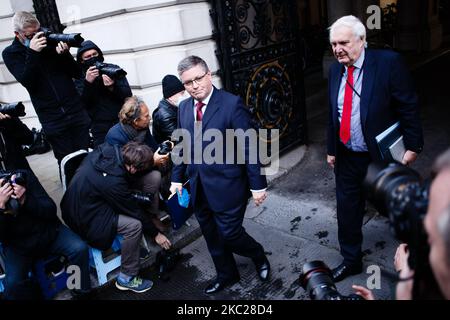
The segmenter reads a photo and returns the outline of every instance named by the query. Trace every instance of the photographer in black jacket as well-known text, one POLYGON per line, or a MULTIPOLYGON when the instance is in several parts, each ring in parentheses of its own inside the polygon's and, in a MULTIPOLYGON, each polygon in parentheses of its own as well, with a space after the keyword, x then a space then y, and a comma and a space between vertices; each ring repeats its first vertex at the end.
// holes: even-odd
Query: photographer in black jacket
POLYGON ((117 279, 116 286, 121 290, 129 290, 139 293, 149 290, 153 285, 151 281, 139 277, 140 245, 143 231, 155 239, 156 243, 165 249, 169 249, 171 245, 170 241, 156 229, 150 218, 138 204, 132 194, 131 183, 132 177, 140 172, 144 171, 153 165, 153 153, 149 147, 135 142, 131 142, 122 147, 112 146, 107 143, 102 144, 86 157, 73 178, 61 202, 62 216, 67 225, 89 243, 93 247, 103 250, 110 248, 117 234, 124 236, 121 245, 121 272, 117 279))
POLYGON ((27 12, 17 12, 13 18, 15 38, 12 44, 3 51, 3 59, 9 71, 27 90, 47 138, 53 148, 54 154, 59 163, 68 154, 81 149, 87 149, 89 144, 89 132, 90 120, 87 112, 83 109, 79 95, 72 80, 81 76, 80 68, 70 54, 67 43, 59 42, 56 48, 47 45, 47 39, 41 30, 39 21, 31 14, 27 12))
POLYGON ((25 169, 31 170, 28 162, 23 152, 22 145, 29 145, 33 143, 33 134, 25 124, 18 118, 0 113, 0 169, 4 170, 25 169))
POLYGON ((94 140, 94 146, 96 147, 104 142, 107 131, 119 121, 118 114, 127 97, 132 97, 132 92, 126 77, 122 77, 114 79, 105 74, 101 74, 95 63, 104 61, 103 52, 96 44, 91 41, 84 41, 78 50, 77 55, 77 62, 81 65, 83 72, 83 77, 74 81, 81 96, 82 101, 90 116, 92 121, 91 130, 94 140))
POLYGON ((184 100, 185 88, 179 79, 173 75, 167 75, 162 79, 163 98, 153 113, 152 118, 153 119, 152 130, 153 135, 157 143, 160 144, 167 140, 171 141, 171 136, 174 130, 177 129, 178 121, 178 105, 184 100))
POLYGON ((40 258, 44 258, 50 255, 62 255, 67 257, 70 264, 80 267, 81 287, 77 291, 82 293, 90 290, 89 265, 89 254, 87 245, 75 234, 61 223, 56 214, 56 205, 43 188, 36 177, 30 171, 17 171, 10 177, 0 179, 0 241, 3 246, 5 258, 6 279, 5 284, 5 299, 33 299, 32 292, 27 285, 28 275, 34 261, 40 258), (11 210, 12 201, 19 201, 19 210, 11 210), (23 177, 19 183, 18 175, 23 177))

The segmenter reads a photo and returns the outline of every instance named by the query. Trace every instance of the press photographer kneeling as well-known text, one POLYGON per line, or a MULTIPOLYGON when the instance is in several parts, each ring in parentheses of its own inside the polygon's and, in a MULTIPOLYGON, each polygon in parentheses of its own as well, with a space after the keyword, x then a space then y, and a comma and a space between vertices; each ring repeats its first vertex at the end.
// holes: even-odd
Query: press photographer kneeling
POLYGON ((132 187, 133 176, 153 166, 153 153, 148 146, 134 142, 130 142, 121 148, 116 145, 112 146, 107 143, 102 144, 87 156, 72 179, 61 202, 62 216, 67 225, 89 243, 90 246, 103 250, 109 249, 117 235, 121 235, 123 239, 121 243, 121 270, 116 282, 116 287, 121 290, 130 290, 134 292, 141 293, 151 289, 153 285, 152 281, 139 277, 140 261, 140 245, 143 233, 152 237, 158 245, 165 249, 169 249, 171 244, 167 237, 156 229, 151 220, 150 216, 144 213, 144 209, 139 205, 140 201, 146 202, 153 197, 136 196, 132 187))
POLYGON ((81 289, 76 291, 81 294, 90 290, 89 267, 89 255, 87 245, 75 234, 61 223, 56 214, 57 210, 54 202, 48 195, 32 172, 24 170, 10 172, 0 171, 0 240, 4 250, 6 275, 5 286, 5 298, 13 300, 32 299, 36 298, 33 288, 29 286, 29 273, 35 260, 53 255, 62 255, 68 258, 70 264, 78 266, 81 272, 81 289))

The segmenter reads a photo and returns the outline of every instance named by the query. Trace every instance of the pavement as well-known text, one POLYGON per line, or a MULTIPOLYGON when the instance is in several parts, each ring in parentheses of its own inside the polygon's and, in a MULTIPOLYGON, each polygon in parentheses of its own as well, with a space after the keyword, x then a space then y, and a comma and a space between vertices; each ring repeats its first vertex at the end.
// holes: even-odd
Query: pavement
MULTIPOLYGON (((327 111, 326 82, 318 75, 312 74, 306 80, 306 85, 309 145, 296 147, 280 158, 280 170, 277 175, 269 177, 269 197, 261 207, 257 208, 250 204, 247 211, 244 226, 250 234, 263 245, 272 267, 271 281, 265 283, 259 282, 250 259, 235 256, 242 277, 240 282, 214 296, 207 296, 202 292, 208 282, 216 276, 213 265, 195 217, 188 220, 190 225, 169 234, 176 247, 181 249, 181 258, 176 267, 165 280, 158 279, 153 263, 158 248, 153 244, 150 257, 143 266, 142 275, 155 281, 153 289, 141 295, 116 290, 112 281, 96 289, 91 298, 105 300, 207 300, 211 299, 230 300, 301 300, 310 298, 297 282, 302 266, 307 261, 322 260, 332 268, 341 261, 337 237, 337 231, 334 176, 326 164, 326 137, 327 111)), ((439 55, 407 58, 413 72, 422 108, 421 113, 425 137, 425 149, 413 167, 425 177, 429 175, 431 165, 436 157, 450 146, 450 113, 448 106, 450 95, 447 85, 445 70, 450 70, 450 54, 444 50, 439 55)), ((351 293, 351 284, 367 285, 373 270, 381 270, 380 282, 374 292, 377 299, 392 299, 395 285, 393 278, 393 259, 398 242, 390 232, 388 219, 380 216, 369 206, 363 229, 364 272, 338 283, 337 288, 344 296, 351 293)), ((51 153, 28 157, 30 164, 52 198, 58 203, 62 196, 62 188, 59 182, 56 161, 51 153)))

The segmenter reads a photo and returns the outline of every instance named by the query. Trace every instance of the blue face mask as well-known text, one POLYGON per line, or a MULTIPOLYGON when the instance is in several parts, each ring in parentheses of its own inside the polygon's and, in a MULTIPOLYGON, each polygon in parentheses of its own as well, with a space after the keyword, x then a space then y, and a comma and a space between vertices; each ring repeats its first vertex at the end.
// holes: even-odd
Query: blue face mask
POLYGON ((26 38, 24 41, 24 45, 28 48, 30 47, 31 40, 26 38))

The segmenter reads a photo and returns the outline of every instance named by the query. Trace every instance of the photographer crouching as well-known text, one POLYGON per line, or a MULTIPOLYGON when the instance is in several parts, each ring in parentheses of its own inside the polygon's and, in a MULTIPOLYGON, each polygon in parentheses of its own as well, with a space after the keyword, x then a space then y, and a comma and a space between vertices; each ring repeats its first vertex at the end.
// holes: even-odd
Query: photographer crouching
POLYGON ((159 246, 168 250, 172 245, 167 238, 155 228, 149 216, 145 214, 140 206, 139 201, 151 201, 149 198, 133 192, 131 184, 132 177, 140 172, 144 171, 153 165, 153 153, 149 147, 135 142, 130 142, 121 148, 116 145, 112 146, 107 143, 102 144, 87 156, 72 179, 61 203, 62 216, 67 225, 89 243, 93 247, 103 250, 109 249, 117 235, 123 236, 121 247, 121 270, 116 282, 116 287, 121 290, 130 290, 134 292, 141 293, 151 289, 153 285, 151 280, 144 279, 138 276, 140 265, 140 245, 143 232, 151 236, 159 246))
POLYGON ((80 267, 81 272, 81 288, 76 290, 77 294, 87 293, 90 289, 89 266, 89 254, 87 245, 75 234, 61 223, 57 216, 56 205, 46 192, 33 173, 26 170, 18 170, 13 172, 0 171, 0 238, 4 251, 6 275, 5 282, 5 298, 9 300, 28 300, 36 298, 32 289, 28 286, 29 273, 35 260, 52 255, 62 255, 68 258, 70 264, 80 267))
POLYGON ((127 98, 119 114, 120 123, 117 124, 110 129, 106 137, 106 142, 112 145, 123 146, 129 142, 132 141, 147 145, 152 150, 153 156, 153 165, 145 171, 137 175, 134 183, 134 187, 145 192, 153 195, 152 204, 148 206, 147 211, 156 227, 161 231, 166 231, 167 227, 159 220, 159 206, 160 202, 159 195, 160 192, 166 198, 170 195, 167 182, 170 178, 170 153, 174 145, 171 141, 166 141, 158 145, 149 129, 150 122, 151 118, 148 107, 142 99, 134 95, 133 97, 127 98))

